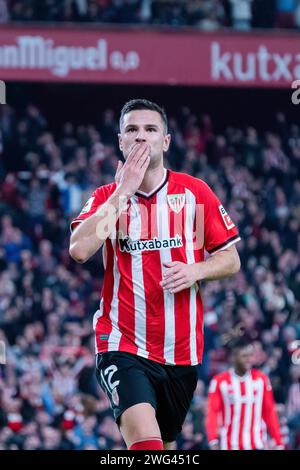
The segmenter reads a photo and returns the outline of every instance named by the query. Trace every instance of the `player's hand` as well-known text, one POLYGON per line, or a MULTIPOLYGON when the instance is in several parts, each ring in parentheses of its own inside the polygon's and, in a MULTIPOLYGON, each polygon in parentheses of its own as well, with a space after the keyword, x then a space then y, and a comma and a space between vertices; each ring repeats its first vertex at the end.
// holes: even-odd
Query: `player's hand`
POLYGON ((119 161, 115 177, 115 180, 117 184, 117 188, 121 194, 130 197, 137 191, 141 184, 143 180, 146 171, 149 165, 150 161, 150 146, 145 143, 136 143, 133 147, 126 160, 124 164, 119 161))
POLYGON ((163 274, 163 278, 160 284, 164 290, 168 290, 174 294, 183 290, 191 287, 199 278, 199 268, 198 263, 188 264, 181 262, 176 261, 174 262, 162 263, 166 269, 163 274))

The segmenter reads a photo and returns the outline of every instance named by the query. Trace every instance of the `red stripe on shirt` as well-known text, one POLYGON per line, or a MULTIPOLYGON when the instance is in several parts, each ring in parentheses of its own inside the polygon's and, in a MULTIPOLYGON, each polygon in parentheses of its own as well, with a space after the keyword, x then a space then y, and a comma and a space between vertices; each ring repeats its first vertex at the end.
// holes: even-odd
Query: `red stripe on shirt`
MULTIPOLYGON (((135 305, 132 275, 132 258, 130 253, 120 252, 119 244, 117 239, 116 244, 116 253, 120 276, 118 296, 118 325, 121 335, 119 346, 119 350, 130 352, 136 355, 138 347, 135 344, 135 305)), ((127 228, 130 224, 130 203, 127 213, 122 214, 123 218, 127 217, 127 228)), ((123 222, 120 218, 117 223, 117 231, 119 230, 120 224, 123 222)))
POLYGON ((114 261, 114 252, 112 244, 110 239, 106 239, 105 245, 107 253, 106 262, 106 268, 102 290, 101 297, 103 300, 103 313, 102 317, 98 318, 95 329, 96 339, 97 352, 104 352, 108 350, 107 345, 108 345, 107 340, 101 340, 100 337, 101 335, 107 336, 111 333, 112 327, 110 316, 111 305, 113 297, 114 281, 113 269, 114 261))

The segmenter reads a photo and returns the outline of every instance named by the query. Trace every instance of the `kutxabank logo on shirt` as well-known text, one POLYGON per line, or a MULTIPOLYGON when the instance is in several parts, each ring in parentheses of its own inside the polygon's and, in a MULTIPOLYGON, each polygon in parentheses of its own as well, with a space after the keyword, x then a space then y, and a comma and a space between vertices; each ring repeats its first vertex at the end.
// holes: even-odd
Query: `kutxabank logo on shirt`
POLYGON ((174 248, 178 248, 183 246, 182 238, 177 234, 175 237, 163 239, 154 238, 149 240, 131 240, 129 236, 125 236, 121 233, 119 233, 119 237, 118 239, 119 243, 119 247, 121 252, 134 253, 146 251, 152 251, 166 249, 174 248))
MULTIPOLYGON (((118 241, 120 246, 120 250, 126 252, 151 251, 179 247, 183 245, 178 241, 184 239, 188 249, 199 250, 203 248, 204 244, 204 204, 185 204, 185 210, 184 215, 180 208, 183 201, 181 194, 177 194, 175 199, 170 203, 174 210, 170 211, 170 207, 166 204, 152 204, 149 209, 143 204, 132 204, 128 208, 128 201, 122 204, 117 208, 111 204, 107 204, 101 213, 101 205, 97 212, 98 222, 96 226, 96 235, 102 242, 108 238, 114 241, 118 241), (169 227, 172 234, 177 234, 172 238, 163 238, 165 234, 161 228, 165 226, 169 227)), ((93 198, 91 198, 83 209, 81 214, 89 215, 88 209, 93 206, 93 198)), ((169 230, 165 233, 169 234, 169 230)))

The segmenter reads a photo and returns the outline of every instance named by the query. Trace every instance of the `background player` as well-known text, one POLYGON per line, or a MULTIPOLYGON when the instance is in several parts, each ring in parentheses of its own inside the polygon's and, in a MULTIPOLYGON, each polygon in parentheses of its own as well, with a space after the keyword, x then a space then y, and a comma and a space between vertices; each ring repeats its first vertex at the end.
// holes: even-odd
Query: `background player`
POLYGON ((233 347, 232 354, 233 368, 216 375, 211 381, 209 391, 206 424, 208 441, 211 449, 238 450, 262 449, 266 448, 266 426, 275 443, 276 449, 283 449, 279 423, 271 385, 267 376, 262 372, 253 368, 253 346, 241 341, 233 347))

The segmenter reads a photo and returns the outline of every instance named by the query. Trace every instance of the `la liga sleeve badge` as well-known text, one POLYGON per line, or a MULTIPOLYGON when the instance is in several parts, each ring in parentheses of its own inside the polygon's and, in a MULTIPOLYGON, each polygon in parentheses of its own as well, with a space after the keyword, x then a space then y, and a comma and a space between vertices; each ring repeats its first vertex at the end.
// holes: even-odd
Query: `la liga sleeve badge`
POLYGON ((222 217, 223 221, 225 225, 228 230, 234 227, 235 227, 235 225, 232 221, 230 217, 225 209, 222 205, 219 205, 219 210, 222 217))

